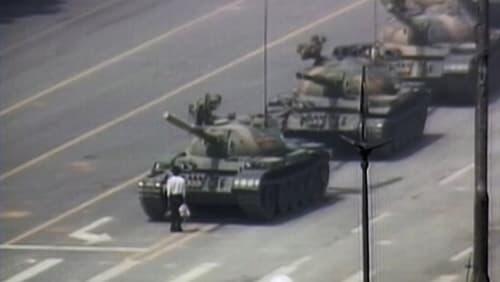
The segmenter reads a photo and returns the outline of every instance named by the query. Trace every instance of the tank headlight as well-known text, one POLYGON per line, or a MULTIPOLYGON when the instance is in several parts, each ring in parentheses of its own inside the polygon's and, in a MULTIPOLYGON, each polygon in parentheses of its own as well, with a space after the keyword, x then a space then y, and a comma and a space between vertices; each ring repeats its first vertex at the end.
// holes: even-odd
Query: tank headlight
POLYGON ((155 182, 155 187, 156 187, 158 188, 162 186, 161 183, 162 182, 155 182))
POLYGON ((139 181, 138 184, 139 187, 143 187, 144 186, 144 182, 143 181, 139 181))

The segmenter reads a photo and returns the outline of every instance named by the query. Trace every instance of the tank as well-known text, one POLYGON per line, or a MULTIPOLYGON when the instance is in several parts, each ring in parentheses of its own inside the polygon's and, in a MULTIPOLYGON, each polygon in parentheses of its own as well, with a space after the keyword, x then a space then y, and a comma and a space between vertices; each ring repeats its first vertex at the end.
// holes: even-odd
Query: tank
MULTIPOLYGON (((281 126, 285 136, 337 144, 341 135, 357 139, 360 127, 359 106, 362 65, 367 66, 365 86, 365 91, 369 110, 366 121, 366 132, 368 141, 376 143, 391 140, 391 145, 387 146, 381 155, 387 157, 405 147, 422 136, 425 126, 430 96, 426 88, 422 87, 422 83, 405 83, 398 80, 395 74, 385 62, 374 59, 369 56, 348 56, 342 53, 343 49, 335 49, 334 56, 328 58, 320 54, 321 48, 317 47, 326 42, 319 36, 312 36, 310 44, 300 44, 297 50, 303 59, 314 59, 314 65, 297 74, 298 86, 290 97, 279 97, 268 103, 273 112, 282 119, 281 126)), ((360 47, 358 52, 369 52, 370 49, 360 47)))
POLYGON ((138 182, 140 200, 143 210, 151 220, 159 220, 163 219, 168 207, 166 198, 163 192, 163 187, 170 174, 170 169, 174 166, 180 167, 187 184, 187 201, 189 205, 237 205, 250 217, 265 220, 269 220, 280 214, 285 214, 293 210, 310 205, 321 200, 324 196, 329 179, 329 152, 317 144, 300 144, 288 142, 283 139, 278 129, 264 126, 263 115, 249 116, 231 116, 227 118, 216 118, 211 125, 198 126, 192 125, 168 112, 164 112, 164 119, 179 129, 194 135, 191 143, 184 151, 169 159, 155 162, 151 171, 146 177, 138 182))
POLYGON ((475 5, 467 0, 415 1, 393 0, 382 0, 381 2, 385 8, 397 21, 387 25, 382 29, 381 40, 388 43, 424 45, 429 45, 443 43, 462 43, 474 41, 475 33, 476 17, 472 7, 475 5))
MULTIPOLYGON (((455 104, 472 104, 475 100, 475 96, 477 85, 477 71, 476 57, 478 53, 477 46, 475 42, 475 28, 477 21, 473 8, 475 4, 467 0, 454 1, 448 0, 425 2, 420 3, 424 10, 419 13, 411 13, 407 1, 395 0, 384 0, 382 2, 386 8, 403 26, 395 28, 390 26, 383 29, 382 43, 375 47, 397 55, 387 59, 396 71, 400 79, 407 81, 419 81, 425 83, 435 97, 439 100, 455 104)), ((500 33, 496 30, 491 30, 490 47, 492 61, 498 58, 500 47, 500 33)), ((492 64, 494 74, 498 71, 498 66, 492 64)), ((351 46, 354 50, 358 46, 351 46)))

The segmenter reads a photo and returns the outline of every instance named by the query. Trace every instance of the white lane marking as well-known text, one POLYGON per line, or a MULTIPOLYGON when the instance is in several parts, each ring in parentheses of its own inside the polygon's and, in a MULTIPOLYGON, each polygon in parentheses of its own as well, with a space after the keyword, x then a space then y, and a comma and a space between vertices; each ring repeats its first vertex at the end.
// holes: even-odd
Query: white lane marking
POLYGON ((453 282, 458 280, 459 276, 457 275, 451 274, 453 275, 442 275, 437 278, 431 281, 434 282, 453 282))
POLYGON ((10 278, 4 281, 5 282, 20 282, 28 280, 49 269, 62 262, 63 260, 59 258, 49 258, 51 259, 46 259, 37 264, 10 278))
MULTIPOLYGON (((156 99, 149 102, 127 113, 85 133, 27 162, 1 175, 0 176, 0 182, 40 162, 72 146, 80 143, 136 115, 146 111, 158 104, 215 76, 244 62, 260 54, 265 50, 263 46, 226 64, 176 89, 164 94, 156 99)), ((343 14, 367 2, 369 0, 359 0, 333 12, 326 16, 291 32, 284 36, 268 44, 267 49, 272 48, 319 25, 343 14)))
POLYGON ((149 172, 144 172, 132 178, 127 180, 116 186, 83 203, 78 206, 71 209, 33 228, 15 237, 4 243, 5 244, 13 244, 30 236, 54 224, 59 221, 76 213, 92 205, 97 202, 106 198, 117 192, 118 192, 131 185, 137 183, 141 179, 146 176, 149 172))
POLYGON ((209 13, 180 26, 174 28, 154 38, 142 43, 135 47, 117 55, 83 71, 77 74, 67 78, 46 89, 39 92, 0 111, 0 117, 8 114, 36 100, 70 84, 94 73, 125 58, 135 54, 156 44, 174 35, 208 19, 222 12, 227 10, 227 7, 231 6, 243 1, 244 0, 237 0, 239 1, 232 2, 209 13))
POLYGON ((457 179, 474 168, 474 163, 471 163, 466 166, 460 169, 448 176, 442 179, 439 183, 439 185, 446 185, 453 182, 453 181, 457 179))
MULTIPOLYGON (((363 281, 363 272, 364 271, 360 270, 359 271, 353 274, 347 278, 342 281, 343 282, 359 282, 363 281)), ((371 271, 370 273, 370 277, 372 277, 374 275, 375 271, 371 271)))
POLYGON ((190 282, 213 270, 215 268, 219 266, 219 264, 217 263, 202 263, 202 264, 190 270, 184 274, 173 280, 172 282, 190 282))
MULTIPOLYGON (((371 224, 376 223, 392 215, 390 212, 384 212, 374 218, 373 217, 370 221, 371 224)), ((359 233, 361 230, 361 225, 351 230, 351 233, 359 233)))
POLYGON ((450 261, 455 262, 466 258, 473 252, 473 248, 471 247, 469 247, 464 250, 458 253, 450 258, 450 261))
POLYGON ((103 217, 84 227, 79 229, 68 235, 70 237, 85 241, 88 245, 105 242, 113 240, 107 233, 96 234, 89 231, 112 220, 112 217, 103 217))
POLYGON ((87 252, 106 252, 129 253, 134 253, 143 252, 149 249, 145 248, 125 247, 116 246, 110 247, 81 246, 68 246, 46 245, 21 245, 15 244, 17 245, 1 244, 0 249, 7 250, 19 250, 42 251, 64 251, 87 252))
POLYGON ((199 230, 189 234, 178 234, 170 235, 150 247, 144 252, 133 254, 124 259, 121 263, 89 279, 88 282, 104 282, 113 279, 122 274, 139 265, 152 260, 164 254, 177 248, 183 244, 205 233, 218 227, 220 225, 208 225, 199 228, 199 230))
POLYGON ((377 245, 382 246, 388 246, 393 244, 394 243, 390 240, 380 240, 376 242, 377 245))
POLYGON ((296 271, 297 268, 301 265, 312 259, 311 256, 307 256, 300 258, 285 266, 280 267, 270 273, 266 275, 257 282, 271 282, 274 277, 276 276, 285 275, 289 275, 296 271))
POLYGON ((20 47, 21 46, 26 44, 37 40, 66 26, 91 15, 101 10, 111 6, 115 4, 115 2, 121 1, 123 0, 114 0, 102 3, 96 6, 92 9, 85 12, 73 18, 54 25, 42 31, 35 34, 30 34, 30 36, 17 42, 12 44, 5 48, 0 51, 0 55, 4 55, 9 52, 20 47))
POLYGON ((97 275, 89 279, 87 282, 103 282, 108 281, 116 277, 125 272, 136 265, 139 264, 139 261, 131 260, 124 260, 123 262, 97 275))

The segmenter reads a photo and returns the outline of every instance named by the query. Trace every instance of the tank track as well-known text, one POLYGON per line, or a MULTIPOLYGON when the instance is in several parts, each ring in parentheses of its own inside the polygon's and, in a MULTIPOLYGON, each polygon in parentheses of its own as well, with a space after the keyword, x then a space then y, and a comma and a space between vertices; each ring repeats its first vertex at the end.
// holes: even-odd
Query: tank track
POLYGON ((409 114, 402 120, 397 121, 394 125, 385 129, 386 133, 382 134, 391 142, 375 152, 379 157, 388 158, 408 147, 411 144, 421 139, 424 133, 428 112, 427 106, 420 108, 413 113, 409 114))
POLYGON ((161 195, 147 195, 149 196, 141 195, 140 198, 140 202, 144 212, 149 217, 151 221, 159 221, 163 220, 168 207, 166 199, 161 195))
POLYGON ((259 188, 256 192, 250 191, 241 192, 238 196, 238 204, 249 217, 261 220, 270 220, 279 215, 284 215, 290 212, 315 204, 324 198, 329 179, 329 163, 328 155, 320 155, 316 157, 289 167, 265 173, 261 178, 259 188))

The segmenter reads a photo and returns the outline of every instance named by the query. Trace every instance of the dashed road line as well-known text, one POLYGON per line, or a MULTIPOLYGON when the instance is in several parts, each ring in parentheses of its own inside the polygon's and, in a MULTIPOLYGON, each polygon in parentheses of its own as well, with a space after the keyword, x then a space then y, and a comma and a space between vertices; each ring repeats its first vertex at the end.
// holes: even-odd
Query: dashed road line
POLYGON ((118 2, 123 0, 112 0, 100 4, 95 6, 94 8, 63 22, 54 25, 40 32, 32 34, 28 37, 10 45, 1 50, 0 51, 0 57, 11 51, 29 43, 37 40, 48 35, 49 34, 59 30, 64 27, 78 21, 95 13, 99 11, 107 8, 112 6, 118 2))
POLYGON ((301 265, 311 260, 313 258, 310 256, 306 256, 301 258, 300 258, 287 265, 278 268, 270 273, 259 280, 257 281, 260 282, 271 282, 274 277, 282 275, 289 275, 296 271, 301 265))
POLYGON ((124 261, 117 265, 93 277, 88 280, 88 282, 105 282, 110 280, 116 277, 134 267, 139 264, 139 261, 129 260, 124 260, 124 261))
POLYGON ((376 242, 377 245, 382 246, 388 246, 393 245, 393 242, 390 240, 380 240, 376 242))
POLYGON ((78 206, 67 211, 41 224, 36 227, 29 230, 4 243, 4 245, 8 245, 16 243, 43 230, 52 225, 96 203, 127 187, 135 183, 145 176, 149 172, 144 172, 132 178, 127 180, 116 186, 83 203, 78 206))
POLYGON ((49 269, 62 262, 63 260, 59 258, 50 258, 44 260, 37 264, 25 270, 6 280, 3 282, 22 282, 28 280, 49 269))
POLYGON ((459 261, 468 257, 473 252, 473 248, 471 247, 469 247, 464 250, 458 253, 450 258, 450 261, 453 262, 459 261))
MULTIPOLYGON (((393 215, 389 212, 384 212, 374 218, 373 217, 370 221, 371 224, 379 222, 388 217, 392 216, 393 215)), ((354 233, 359 233, 361 230, 361 225, 351 230, 351 233, 356 234, 354 233)))
POLYGON ((4 212, 0 213, 0 219, 17 219, 24 218, 31 215, 31 212, 23 210, 11 210, 4 212))
POLYGON ((439 185, 443 186, 451 183, 460 177, 474 168, 474 163, 471 163, 466 166, 460 169, 448 176, 439 181, 439 185))
POLYGON ((450 274, 452 275, 442 275, 431 281, 434 282, 453 282, 458 281, 459 276, 455 274, 450 274))
POLYGON ((218 8, 211 12, 195 19, 189 22, 174 28, 154 38, 144 42, 133 48, 119 54, 79 73, 63 80, 54 85, 10 106, 0 111, 0 117, 8 114, 34 101, 66 86, 72 83, 88 76, 125 58, 135 54, 156 44, 170 37, 195 25, 203 22, 223 12, 228 10, 227 8, 233 5, 237 5, 244 0, 238 0, 218 8))
MULTIPOLYGON (((168 99, 205 81, 225 71, 243 63, 252 58, 264 52, 264 46, 261 47, 238 58, 188 83, 183 85, 176 89, 166 93, 154 100, 140 106, 131 111, 120 116, 71 140, 50 150, 47 152, 1 175, 0 176, 0 182, 19 173, 42 161, 51 157, 56 154, 84 141, 132 117, 148 110, 152 107, 167 100, 168 99)), ((327 21, 342 15, 369 1, 367 0, 358 0, 319 19, 302 27, 290 32, 284 36, 268 44, 267 49, 272 48, 289 40, 327 21)))
POLYGON ((6 244, 0 245, 0 250, 18 250, 41 251, 60 251, 83 252, 92 252, 129 253, 136 253, 143 252, 147 250, 147 248, 126 247, 114 246, 107 247, 101 246, 102 247, 90 246, 72 246, 50 245, 32 245, 12 244, 14 245, 6 244))
MULTIPOLYGON (((360 270, 359 271, 355 273, 343 280, 341 281, 344 282, 359 282, 363 281, 363 272, 364 271, 360 270)), ((372 277, 375 273, 375 271, 371 271, 370 273, 370 277, 372 277)))
POLYGON ((213 270, 214 269, 220 265, 217 263, 209 262, 207 263, 203 263, 192 269, 175 279, 170 282, 190 282, 213 270))

